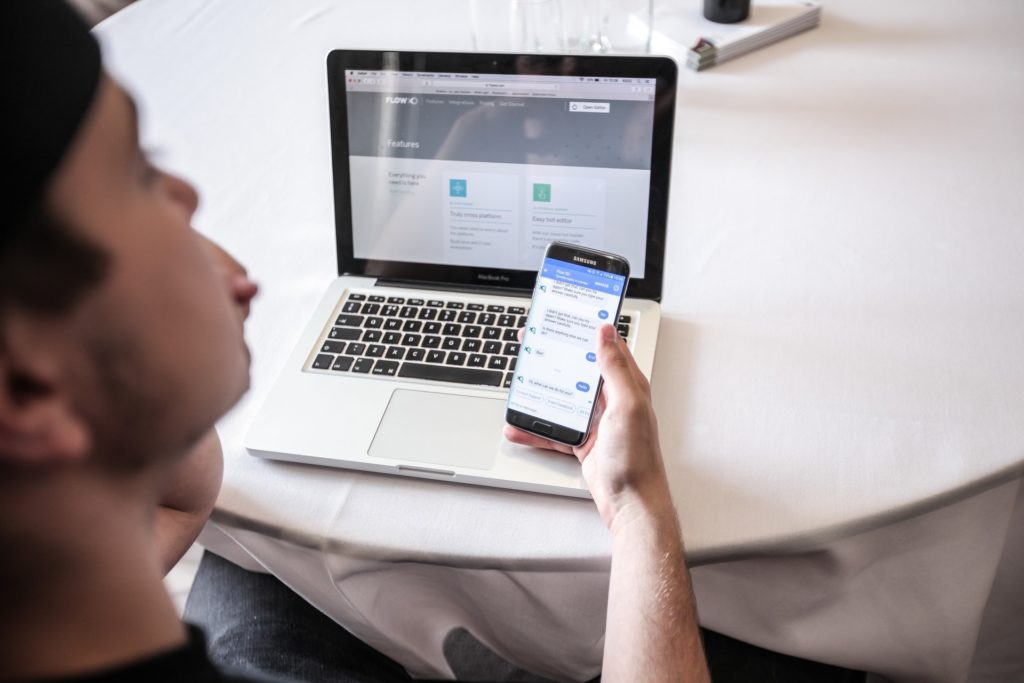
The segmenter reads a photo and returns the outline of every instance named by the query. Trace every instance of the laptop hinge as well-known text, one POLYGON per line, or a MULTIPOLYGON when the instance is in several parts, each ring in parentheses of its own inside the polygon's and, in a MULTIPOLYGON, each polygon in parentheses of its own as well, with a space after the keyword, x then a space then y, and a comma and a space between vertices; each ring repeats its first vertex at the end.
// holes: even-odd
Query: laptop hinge
POLYGON ((378 278, 374 286, 410 288, 415 289, 428 289, 438 291, 453 291, 458 292, 522 298, 531 296, 533 290, 529 289, 491 286, 479 286, 467 284, 460 284, 429 282, 399 279, 383 278, 378 278))

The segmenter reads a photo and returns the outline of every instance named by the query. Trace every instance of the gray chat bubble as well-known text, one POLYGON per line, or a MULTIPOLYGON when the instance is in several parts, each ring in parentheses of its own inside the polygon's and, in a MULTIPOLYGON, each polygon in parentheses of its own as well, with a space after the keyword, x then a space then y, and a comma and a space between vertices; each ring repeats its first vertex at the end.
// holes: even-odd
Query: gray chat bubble
POLYGON ((539 335, 558 341, 589 350, 594 346, 594 337, 597 327, 597 322, 592 317, 583 315, 570 311, 549 307, 544 311, 540 324, 539 335))
POLYGON ((565 282, 555 281, 551 287, 551 294, 575 301, 597 305, 606 302, 605 296, 602 293, 592 289, 565 282))

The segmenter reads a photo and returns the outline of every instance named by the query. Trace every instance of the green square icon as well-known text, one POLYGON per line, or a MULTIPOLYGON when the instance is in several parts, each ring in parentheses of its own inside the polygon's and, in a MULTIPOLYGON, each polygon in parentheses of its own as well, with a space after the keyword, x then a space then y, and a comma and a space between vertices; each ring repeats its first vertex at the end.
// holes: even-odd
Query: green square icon
POLYGON ((551 185, 543 183, 533 183, 533 201, 538 202, 551 202, 551 185))

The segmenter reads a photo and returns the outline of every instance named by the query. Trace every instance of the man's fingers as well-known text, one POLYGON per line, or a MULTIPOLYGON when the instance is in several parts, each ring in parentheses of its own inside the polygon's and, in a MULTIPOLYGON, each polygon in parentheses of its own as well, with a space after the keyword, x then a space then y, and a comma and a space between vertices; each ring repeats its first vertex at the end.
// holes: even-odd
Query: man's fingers
POLYGON ((606 324, 600 327, 598 331, 598 363, 604 382, 608 399, 613 402, 625 392, 635 391, 636 379, 633 369, 635 365, 624 344, 620 341, 618 333, 612 325, 606 324))
POLYGON ((555 442, 550 440, 518 429, 510 425, 505 425, 503 429, 503 433, 506 439, 511 442, 522 445, 556 451, 567 454, 572 454, 573 450, 569 446, 555 442))
POLYGON ((635 359, 629 349, 625 339, 616 334, 618 344, 625 354, 627 360, 627 364, 630 369, 638 387, 648 394, 650 393, 650 385, 649 380, 637 364, 635 359))

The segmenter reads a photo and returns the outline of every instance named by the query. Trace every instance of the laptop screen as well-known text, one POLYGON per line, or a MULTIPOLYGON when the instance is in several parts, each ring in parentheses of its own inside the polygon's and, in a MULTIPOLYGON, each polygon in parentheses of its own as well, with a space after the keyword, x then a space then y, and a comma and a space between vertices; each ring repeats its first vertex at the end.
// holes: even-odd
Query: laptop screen
POLYGON ((562 241, 619 254, 631 262, 630 296, 661 297, 676 74, 676 65, 667 58, 406 52, 335 50, 327 57, 339 272, 400 280, 529 290, 549 242, 562 241))
POLYGON ((588 246, 626 256, 638 278, 644 275, 653 130, 655 78, 645 78, 352 70, 345 70, 354 254, 356 258, 521 270, 537 270, 547 245, 554 240, 588 246))

